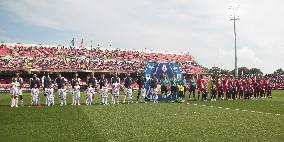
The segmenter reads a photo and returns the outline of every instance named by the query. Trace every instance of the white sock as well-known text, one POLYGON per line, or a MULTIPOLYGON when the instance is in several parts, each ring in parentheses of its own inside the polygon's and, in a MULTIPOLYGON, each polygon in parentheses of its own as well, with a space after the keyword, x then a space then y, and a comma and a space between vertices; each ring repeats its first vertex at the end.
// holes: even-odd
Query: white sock
POLYGON ((15 103, 15 99, 13 97, 11 100, 11 107, 13 107, 15 103))
POLYGON ((16 98, 15 101, 15 106, 18 107, 18 98, 16 98))
POLYGON ((125 94, 123 103, 125 103, 126 99, 126 95, 125 94))

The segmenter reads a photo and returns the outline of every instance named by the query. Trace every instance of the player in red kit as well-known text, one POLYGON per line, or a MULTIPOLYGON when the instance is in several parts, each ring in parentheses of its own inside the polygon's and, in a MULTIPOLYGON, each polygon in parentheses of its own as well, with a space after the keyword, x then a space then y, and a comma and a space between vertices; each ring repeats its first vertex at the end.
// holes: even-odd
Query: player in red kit
POLYGON ((196 82, 197 84, 197 89, 198 101, 200 97, 200 94, 202 94, 201 90, 202 92, 202 87, 201 82, 202 82, 201 78, 198 78, 196 82))

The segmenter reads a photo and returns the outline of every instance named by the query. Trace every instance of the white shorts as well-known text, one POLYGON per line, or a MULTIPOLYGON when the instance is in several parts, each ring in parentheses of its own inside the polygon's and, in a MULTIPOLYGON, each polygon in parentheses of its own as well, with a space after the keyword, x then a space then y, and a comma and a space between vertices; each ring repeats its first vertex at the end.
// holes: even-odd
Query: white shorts
POLYGON ((75 99, 80 99, 80 92, 74 92, 73 95, 75 99))
POLYGON ((49 96, 48 98, 49 102, 52 102, 52 104, 54 100, 54 96, 49 96))
POLYGON ((91 94, 87 94, 87 98, 92 98, 93 96, 92 92, 91 94))
POLYGON ((66 98, 67 94, 65 93, 61 93, 60 95, 60 99, 65 100, 66 100, 66 98))
POLYGON ((38 102, 38 100, 39 96, 37 95, 32 95, 32 101, 34 102, 38 102))
POLYGON ((18 89, 12 89, 10 90, 11 96, 18 96, 18 89))

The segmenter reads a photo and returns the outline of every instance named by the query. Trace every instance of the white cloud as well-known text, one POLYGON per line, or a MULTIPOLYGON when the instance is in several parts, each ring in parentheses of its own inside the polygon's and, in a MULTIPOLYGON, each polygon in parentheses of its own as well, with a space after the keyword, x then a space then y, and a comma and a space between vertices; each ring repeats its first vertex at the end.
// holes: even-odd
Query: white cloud
MULTIPOLYGON (((87 40, 94 40, 95 44, 99 43, 105 45, 111 40, 114 47, 123 48, 143 49, 145 48, 181 52, 190 52, 203 66, 218 66, 230 69, 234 69, 234 57, 231 53, 234 47, 233 34, 233 26, 232 21, 229 21, 227 10, 228 6, 232 1, 222 0, 217 1, 207 0, 200 1, 186 0, 177 0, 173 1, 167 0, 122 0, 118 1, 110 0, 99 1, 99 0, 45 0, 40 1, 32 0, 21 0, 23 1, 9 0, 11 1, 0 2, 5 5, 6 9, 24 21, 34 25, 45 27, 68 32, 74 32, 75 36, 79 41, 82 36, 87 40), (221 54, 224 54, 221 60, 221 54)), ((284 58, 283 54, 284 42, 282 38, 284 33, 284 22, 281 18, 284 11, 281 6, 284 5, 284 1, 276 0, 249 0, 240 2, 241 15, 241 19, 237 24, 239 65, 251 67, 259 67, 265 72, 271 72, 280 67, 284 67, 283 62, 284 58)), ((71 39, 73 35, 64 35, 60 41, 71 39)), ((52 41, 56 39, 49 39, 52 41)))
MULTIPOLYGON (((260 68, 261 66, 262 60, 258 57, 256 55, 255 51, 247 47, 242 47, 244 48, 240 48, 237 50, 238 58, 238 67, 244 67, 242 66, 249 67, 253 67, 260 68)), ((219 48, 219 53, 217 61, 217 63, 219 63, 223 64, 226 69, 229 69, 234 68, 234 57, 235 53, 234 49, 230 50, 226 50, 226 49, 219 48)))

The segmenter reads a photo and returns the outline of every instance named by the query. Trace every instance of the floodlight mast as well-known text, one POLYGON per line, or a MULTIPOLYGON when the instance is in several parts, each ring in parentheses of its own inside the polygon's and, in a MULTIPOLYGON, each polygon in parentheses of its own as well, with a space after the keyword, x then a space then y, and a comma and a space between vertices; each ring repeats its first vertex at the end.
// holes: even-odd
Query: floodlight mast
POLYGON ((234 30, 234 37, 235 53, 235 77, 238 77, 238 73, 237 58, 237 50, 236 35, 236 20, 240 20, 239 17, 239 15, 237 13, 239 9, 239 5, 238 4, 234 4, 234 5, 229 6, 229 10, 232 12, 230 16, 230 20, 233 20, 234 30))

